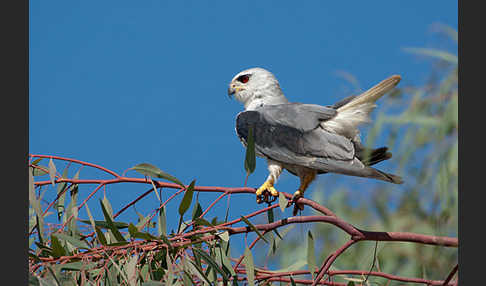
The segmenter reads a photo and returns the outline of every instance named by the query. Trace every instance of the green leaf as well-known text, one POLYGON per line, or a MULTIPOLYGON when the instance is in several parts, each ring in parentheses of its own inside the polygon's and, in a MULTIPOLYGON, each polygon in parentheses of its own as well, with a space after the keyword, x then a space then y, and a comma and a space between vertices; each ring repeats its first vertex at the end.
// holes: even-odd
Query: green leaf
POLYGON ((197 276, 201 281, 204 281, 210 285, 211 285, 211 283, 204 273, 201 268, 188 259, 184 259, 184 260, 186 263, 188 269, 192 274, 197 276))
POLYGON ((53 236, 55 236, 59 239, 70 243, 72 245, 77 248, 90 249, 90 246, 85 242, 77 239, 77 238, 61 233, 54 233, 53 236))
POLYGON ((44 158, 39 158, 35 160, 30 164, 34 165, 38 165, 38 163, 44 158))
POLYGON ((67 255, 64 248, 59 241, 56 236, 52 235, 51 236, 51 241, 52 255, 56 258, 67 255))
MULTIPOLYGON (((145 219, 142 215, 142 219, 138 222, 136 226, 139 231, 142 230, 143 226, 151 219, 151 215, 150 214, 145 217, 145 219)), ((147 224, 150 225, 150 224, 151 223, 147 224)))
POLYGON ((165 206, 164 206, 159 210, 158 223, 158 234, 159 236, 163 235, 167 235, 167 228, 166 217, 165 206))
POLYGON ((131 237, 134 238, 136 233, 138 232, 138 230, 136 226, 134 225, 132 224, 134 223, 130 223, 128 227, 128 230, 131 237))
POLYGON ((56 170, 57 172, 56 167, 51 157, 48 164, 49 170, 49 174, 51 183, 54 187, 55 183, 55 180, 56 170))
POLYGON ((155 166, 151 164, 147 163, 141 163, 129 169, 129 170, 133 170, 138 172, 146 176, 155 177, 165 179, 175 183, 179 185, 183 188, 185 188, 184 184, 176 178, 173 176, 161 170, 155 166))
POLYGON ((60 270, 76 270, 74 271, 88 270, 96 267, 97 266, 96 263, 92 262, 88 262, 88 263, 81 261, 77 261, 75 262, 66 263, 61 265, 60 266, 60 270))
POLYGON ((134 286, 138 284, 136 282, 138 277, 136 270, 137 270, 136 266, 138 261, 138 254, 134 254, 136 255, 133 255, 125 266, 124 269, 126 273, 128 280, 130 286, 134 286))
POLYGON ((229 275, 234 276, 236 276, 236 274, 231 264, 230 260, 226 254, 223 248, 221 246, 217 248, 217 251, 219 251, 219 255, 221 258, 222 266, 223 264, 224 268, 222 268, 227 270, 226 272, 228 273, 229 271, 229 275))
POLYGON ((307 258, 308 270, 310 271, 313 278, 314 280, 315 276, 316 262, 315 253, 314 240, 311 232, 309 229, 308 233, 307 248, 307 258))
POLYGON ((107 246, 113 247, 114 246, 123 246, 128 244, 130 242, 126 241, 122 241, 120 242, 116 242, 107 244, 107 246))
MULTIPOLYGON (((110 228, 107 222, 106 221, 94 220, 94 225, 102 229, 108 229, 110 228)), ((124 222, 113 222, 114 226, 119 229, 123 229, 128 228, 128 224, 124 222)), ((79 221, 84 223, 89 224, 91 223, 90 220, 79 220, 79 221)))
POLYGON ((263 240, 267 243, 268 243, 268 242, 265 238, 251 222, 243 216, 241 216, 241 218, 255 233, 263 240))
POLYGON ((56 285, 60 285, 60 283, 51 266, 47 265, 47 267, 46 267, 50 273, 51 275, 54 279, 56 283, 54 284, 56 285))
POLYGON ((273 254, 274 254, 276 250, 280 244, 280 243, 288 232, 296 226, 294 225, 290 225, 284 229, 281 233, 281 238, 279 235, 279 239, 275 237, 272 244, 270 249, 269 250, 269 254, 271 250, 273 254))
POLYGON ((85 207, 85 209, 88 215, 89 221, 89 222, 91 225, 93 229, 93 231, 96 227, 95 221, 94 220, 91 214, 88 204, 86 202, 85 207))
POLYGON ((103 200, 100 199, 100 204, 107 223, 116 240, 119 242, 126 242, 125 238, 123 237, 114 224, 104 205, 103 200))
POLYGON ((222 232, 217 234, 217 236, 223 240, 223 241, 228 242, 229 240, 229 235, 228 231, 224 231, 222 232))
POLYGON ((202 258, 202 259, 206 261, 206 263, 212 267, 213 269, 219 273, 220 273, 224 280, 228 280, 228 277, 225 271, 222 270, 215 260, 204 251, 198 248, 193 248, 193 251, 198 253, 202 258))
POLYGON ((284 194, 281 192, 278 193, 279 199, 279 206, 282 212, 284 212, 288 204, 288 201, 284 194))
POLYGON ((211 223, 213 226, 217 226, 218 224, 218 220, 217 216, 215 217, 211 220, 211 223))
POLYGON ((32 173, 33 176, 42 176, 48 174, 48 168, 45 166, 40 166, 38 167, 42 167, 42 169, 40 168, 33 168, 32 173))
POLYGON ((160 235, 160 237, 163 241, 168 247, 171 252, 173 249, 173 247, 169 239, 164 235, 160 235))
POLYGON ((291 283, 292 286, 296 286, 296 284, 294 280, 291 275, 289 276, 291 283))
POLYGON ((164 286, 167 285, 163 283, 158 281, 149 280, 147 281, 142 283, 141 286, 164 286))
POLYGON ((269 272, 274 273, 285 272, 289 272, 299 270, 308 263, 303 259, 297 261, 291 265, 281 269, 269 271, 267 270, 269 272))
POLYGON ((183 216, 190 206, 192 202, 193 196, 193 191, 195 183, 195 181, 194 179, 186 190, 185 193, 178 210, 180 215, 183 216))
POLYGON ((254 266, 253 257, 250 249, 249 249, 247 245, 244 252, 244 257, 243 261, 244 261, 247 278, 248 284, 252 286, 254 286, 255 285, 254 280, 255 275, 254 274, 254 266))
POLYGON ((113 210, 111 204, 106 196, 106 191, 104 194, 103 201, 102 201, 105 208, 105 210, 106 210, 110 217, 111 218, 113 218, 113 210))
POLYGON ((95 226, 95 230, 97 235, 97 238, 102 245, 106 246, 107 244, 106 238, 105 236, 99 227, 95 226))
POLYGON ((190 286, 195 285, 194 281, 192 279, 191 275, 190 275, 185 271, 182 272, 183 284, 185 286, 190 286))
POLYGON ((424 48, 404 48, 405 51, 411 53, 427 56, 433 57, 449 62, 453 64, 457 64, 458 62, 458 58, 457 56, 447 52, 441 50, 424 48))
POLYGON ((199 202, 196 202, 194 209, 193 207, 192 216, 192 220, 193 220, 199 217, 203 213, 202 208, 199 202))
POLYGON ((32 207, 33 208, 36 215, 36 227, 38 231, 39 241, 43 242, 44 224, 44 219, 40 202, 37 198, 35 191, 34 178, 32 172, 29 172, 29 202, 32 207))
MULTIPOLYGON (((273 223, 274 221, 274 216, 273 209, 271 208, 267 210, 267 218, 269 223, 273 223)), ((281 239, 282 239, 281 235, 278 233, 277 229, 275 229, 273 230, 276 235, 281 239)))
POLYGON ((249 128, 247 139, 247 143, 244 167, 248 175, 254 172, 254 171, 256 167, 256 163, 255 146, 253 132, 253 128, 251 125, 249 128))
POLYGON ((200 218, 198 217, 194 219, 195 224, 198 225, 202 225, 206 226, 213 227, 214 225, 203 218, 200 218))
MULTIPOLYGON (((66 193, 67 193, 66 188, 68 184, 65 182, 63 182, 58 184, 57 190, 57 194, 59 197, 56 203, 56 207, 58 215, 58 219, 60 220, 65 207, 64 205, 66 193)), ((68 174, 68 167, 66 167, 63 172, 62 177, 62 178, 66 179, 68 174)))
POLYGON ((156 237, 151 234, 147 232, 140 232, 138 228, 134 225, 131 223, 130 222, 128 229, 131 237, 134 238, 138 238, 146 240, 157 240, 157 237, 156 237))

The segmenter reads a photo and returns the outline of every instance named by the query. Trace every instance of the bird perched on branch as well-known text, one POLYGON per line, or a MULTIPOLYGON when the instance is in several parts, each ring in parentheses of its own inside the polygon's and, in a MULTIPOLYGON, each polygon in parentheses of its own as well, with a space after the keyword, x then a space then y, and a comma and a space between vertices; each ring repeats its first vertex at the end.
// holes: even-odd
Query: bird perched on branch
MULTIPOLYGON (((269 198, 279 196, 274 186, 278 178, 284 169, 300 178, 300 186, 293 196, 292 201, 296 202, 298 198, 303 196, 306 189, 318 174, 333 173, 377 179, 396 184, 403 183, 401 177, 381 171, 370 166, 392 157, 387 147, 375 148, 365 148, 360 141, 358 126, 370 121, 369 114, 376 106, 375 102, 398 84, 401 77, 395 74, 359 95, 347 97, 333 105, 325 106, 289 102, 284 95, 276 78, 272 73, 262 68, 252 68, 240 72, 230 81, 228 94, 244 104, 245 110, 238 114, 236 120, 236 133, 245 147, 251 127, 255 146, 255 155, 267 159, 269 175, 265 182, 256 190, 257 202, 269 202, 269 198)), ((303 209, 303 205, 295 204, 294 216, 297 212, 297 208, 303 209)))

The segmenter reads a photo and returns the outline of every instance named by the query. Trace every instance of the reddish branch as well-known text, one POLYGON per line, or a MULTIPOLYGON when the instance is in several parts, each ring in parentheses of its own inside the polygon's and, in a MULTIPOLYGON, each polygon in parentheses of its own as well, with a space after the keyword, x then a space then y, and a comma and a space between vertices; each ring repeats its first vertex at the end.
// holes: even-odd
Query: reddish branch
MULTIPOLYGON (((458 238, 438 236, 406 232, 383 232, 362 230, 336 216, 332 211, 314 201, 301 197, 298 202, 314 209, 323 215, 289 217, 270 223, 255 225, 256 229, 265 233, 289 224, 310 223, 327 223, 335 226, 348 234, 350 239, 326 258, 318 270, 316 280, 294 279, 295 283, 318 285, 346 285, 346 284, 328 281, 330 277, 340 275, 366 275, 377 276, 397 281, 433 285, 449 285, 458 268, 457 264, 451 271, 444 281, 431 280, 403 277, 376 271, 363 271, 353 270, 331 271, 330 267, 339 256, 354 244, 363 241, 385 241, 408 242, 441 246, 446 247, 458 247, 458 238), (327 278, 322 280, 326 274, 327 278)), ((121 176, 115 172, 101 166, 77 160, 55 156, 37 155, 31 155, 31 158, 50 158, 92 167, 116 177, 112 179, 94 179, 90 180, 82 179, 68 179, 56 176, 55 183, 83 184, 96 184, 95 188, 82 203, 77 206, 78 210, 99 190, 107 185, 119 183, 138 183, 152 185, 151 189, 145 192, 119 210, 114 216, 115 218, 131 206, 150 193, 160 188, 169 188, 179 190, 153 211, 152 218, 164 206, 176 196, 185 191, 181 186, 172 183, 157 181, 145 178, 137 178, 121 176)), ((112 247, 104 246, 95 248, 69 256, 55 257, 40 257, 41 264, 52 263, 64 263, 73 259, 84 259, 94 261, 106 258, 107 250, 110 250, 110 256, 121 255, 137 252, 149 252, 169 247, 161 241, 149 241, 140 240, 132 241, 125 245, 112 247)), ((237 227, 233 225, 242 222, 240 218, 216 226, 204 227, 199 226, 193 230, 178 234, 170 238, 171 247, 190 247, 193 243, 220 239, 216 232, 228 231, 229 235, 246 234, 253 231, 249 226, 237 227), (197 234, 209 234, 195 241, 190 239, 197 234)), ((194 190, 200 192, 216 192, 223 193, 201 213, 200 218, 204 217, 217 202, 232 194, 254 194, 255 189, 246 187, 236 188, 205 186, 195 186, 194 190)), ((259 269, 255 278, 258 280, 290 282, 290 277, 308 274, 310 271, 272 272, 259 269)), ((275 203, 245 216, 248 219, 279 206, 275 203)), ((235 272, 242 274, 241 262, 244 256, 240 256, 234 266, 235 272)), ((50 180, 34 182, 37 187, 51 184, 50 180)), ((57 231, 62 231, 66 225, 73 217, 72 215, 57 231)), ((250 250, 261 237, 257 236, 250 245, 250 250)), ((50 203, 45 212, 58 200, 59 194, 56 199, 50 203)), ((288 193, 283 193, 287 199, 291 199, 292 195, 288 193)), ((31 269, 37 269, 40 264, 31 269)), ((245 279, 238 276, 239 280, 245 279)), ((31 259, 31 264, 35 263, 31 259)))

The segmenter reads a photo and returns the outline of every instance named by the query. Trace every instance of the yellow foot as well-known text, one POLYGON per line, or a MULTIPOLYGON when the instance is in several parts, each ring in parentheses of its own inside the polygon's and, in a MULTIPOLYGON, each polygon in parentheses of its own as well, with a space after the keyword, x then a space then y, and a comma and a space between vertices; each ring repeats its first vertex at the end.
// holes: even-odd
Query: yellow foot
POLYGON ((298 190, 293 194, 292 201, 296 201, 298 198, 303 197, 303 192, 302 192, 299 190, 298 190))
POLYGON ((273 187, 274 182, 271 180, 267 180, 257 189, 256 193, 257 199, 257 203, 267 202, 271 202, 275 200, 278 195, 278 191, 273 187), (268 192, 270 195, 274 197, 274 200, 269 201, 269 196, 268 192))
POLYGON ((302 203, 296 203, 297 200, 301 197, 303 197, 303 192, 302 192, 299 190, 297 190, 294 194, 292 198, 292 200, 294 203, 293 216, 297 215, 297 214, 300 209, 301 212, 304 208, 304 204, 302 203))

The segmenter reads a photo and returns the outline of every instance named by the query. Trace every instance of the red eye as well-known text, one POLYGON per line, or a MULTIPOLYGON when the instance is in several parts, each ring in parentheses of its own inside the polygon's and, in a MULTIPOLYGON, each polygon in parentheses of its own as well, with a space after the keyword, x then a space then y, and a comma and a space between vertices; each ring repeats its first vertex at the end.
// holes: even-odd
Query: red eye
POLYGON ((237 80, 243 83, 247 83, 249 80, 249 75, 242 75, 238 77, 237 80))

